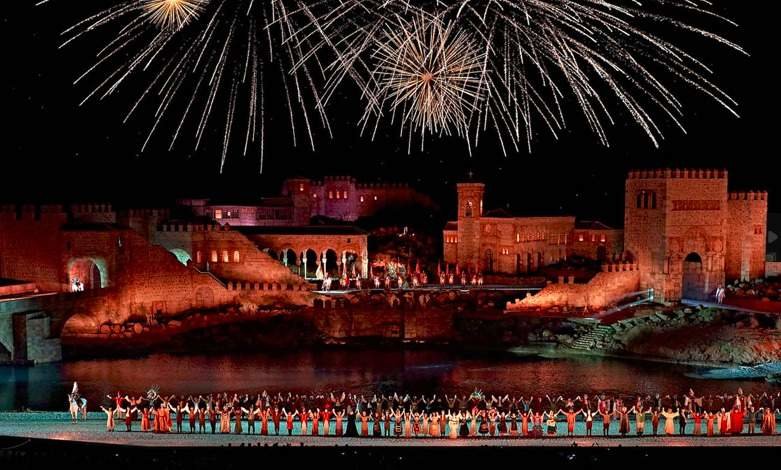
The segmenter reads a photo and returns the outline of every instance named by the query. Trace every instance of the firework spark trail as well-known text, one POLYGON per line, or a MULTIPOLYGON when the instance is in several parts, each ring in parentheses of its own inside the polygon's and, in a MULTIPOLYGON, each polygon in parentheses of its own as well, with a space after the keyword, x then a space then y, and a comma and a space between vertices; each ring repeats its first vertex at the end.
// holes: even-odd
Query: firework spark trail
MULTIPOLYGON (((387 103, 394 112, 401 108, 402 127, 408 126, 421 134, 446 135, 456 134, 461 136, 466 135, 468 118, 474 104, 481 101, 480 85, 483 57, 466 33, 455 31, 452 24, 444 24, 439 19, 422 17, 408 22, 401 21, 402 28, 386 28, 385 36, 378 44, 373 56, 377 65, 374 71, 373 81, 379 84, 378 98, 387 103)), ((368 113, 363 119, 369 119, 368 113)))
MULTIPOLYGON (((326 74, 321 69, 314 75, 308 63, 300 61, 299 54, 313 49, 309 40, 290 40, 303 27, 296 24, 300 17, 304 25, 310 25, 311 18, 304 16, 301 0, 268 0, 261 2, 250 0, 124 0, 83 19, 64 31, 61 48, 101 32, 108 38, 97 50, 94 62, 74 81, 74 85, 94 81, 80 105, 95 99, 104 99, 132 86, 141 86, 140 92, 123 119, 125 123, 134 115, 141 116, 142 104, 152 105, 152 121, 141 147, 142 153, 149 147, 155 134, 170 132, 167 138, 169 151, 193 128, 192 147, 196 152, 215 126, 221 126, 220 170, 232 151, 236 126, 245 125, 238 151, 246 156, 256 147, 262 172, 265 157, 266 109, 265 97, 269 64, 275 64, 287 95, 292 139, 296 145, 296 122, 301 117, 311 148, 316 146, 309 112, 316 112, 330 136, 331 130, 315 81, 326 74)), ((52 0, 41 0, 37 5, 50 4, 52 0)), ((332 0, 320 0, 316 3, 324 5, 332 0)), ((313 60, 318 70, 322 65, 313 60)))
MULTIPOLYGON (((732 27, 737 24, 710 10, 709 2, 697 0, 648 0, 642 3, 630 0, 434 0, 414 3, 406 0, 340 0, 326 13, 312 20, 299 31, 298 39, 314 38, 311 55, 329 49, 334 57, 326 69, 330 73, 320 98, 328 102, 341 82, 349 79, 356 83, 366 101, 363 130, 367 115, 379 116, 389 107, 395 112, 400 103, 386 100, 389 83, 378 79, 377 63, 389 64, 387 30, 402 31, 409 28, 410 16, 429 15, 454 24, 454 29, 471 37, 486 55, 478 92, 480 98, 470 110, 454 100, 445 110, 453 121, 461 120, 464 112, 468 112, 468 145, 478 145, 480 134, 491 131, 496 134, 503 149, 508 145, 517 151, 523 143, 530 152, 536 120, 555 137, 568 126, 566 117, 576 108, 587 127, 603 145, 610 145, 606 126, 615 124, 619 118, 612 111, 620 110, 646 134, 655 147, 664 136, 661 120, 669 121, 685 132, 683 103, 669 84, 682 83, 714 101, 737 117, 736 102, 711 81, 712 70, 701 59, 666 37, 670 34, 677 38, 685 34, 696 36, 745 54, 739 45, 715 33, 686 22, 678 17, 703 19, 732 27)), ((418 88, 418 106, 427 106, 426 88, 418 88)), ((403 117, 427 112, 405 108, 403 117)), ((397 48, 397 54, 407 54, 407 48, 397 48)), ((430 131, 426 126, 415 126, 418 131, 430 131)), ((406 106, 413 102, 408 93, 406 106)))

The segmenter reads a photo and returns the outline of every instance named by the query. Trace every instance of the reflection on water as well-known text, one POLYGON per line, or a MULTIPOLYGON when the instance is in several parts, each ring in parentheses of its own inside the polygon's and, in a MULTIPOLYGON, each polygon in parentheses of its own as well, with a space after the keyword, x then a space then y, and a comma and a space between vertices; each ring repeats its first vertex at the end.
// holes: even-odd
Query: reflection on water
POLYGON ((316 390, 341 390, 367 393, 394 391, 417 393, 468 393, 477 388, 486 392, 523 394, 576 394, 600 392, 639 393, 681 393, 691 387, 702 393, 721 393, 742 387, 745 392, 781 389, 764 381, 698 380, 683 376, 692 369, 682 366, 603 359, 547 359, 499 354, 473 354, 443 350, 326 349, 276 354, 191 355, 187 356, 155 355, 139 359, 112 359, 68 362, 38 366, 33 368, 0 367, 0 410, 21 408, 66 410, 66 394, 75 380, 93 407, 107 394, 117 391, 140 393, 152 385, 159 385, 162 393, 197 394, 226 391, 254 393, 262 390, 304 392, 316 390))

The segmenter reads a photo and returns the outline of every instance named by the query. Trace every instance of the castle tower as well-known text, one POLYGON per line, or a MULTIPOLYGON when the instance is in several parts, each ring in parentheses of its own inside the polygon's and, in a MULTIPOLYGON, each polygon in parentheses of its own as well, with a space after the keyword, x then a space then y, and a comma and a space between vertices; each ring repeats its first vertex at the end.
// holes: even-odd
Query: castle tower
POLYGON ((683 298, 700 300, 710 298, 717 287, 725 283, 725 255, 727 242, 728 196, 727 171, 712 169, 659 169, 630 171, 626 183, 624 243, 627 257, 639 265, 641 289, 654 289, 656 298, 665 301, 676 301, 683 298))
POLYGON ((306 178, 291 178, 286 180, 283 189, 283 193, 291 198, 293 206, 293 224, 301 226, 308 225, 312 216, 312 200, 311 181, 306 178))
POLYGON ((458 238, 457 259, 460 266, 475 270, 479 270, 481 225, 480 221, 483 210, 483 198, 485 187, 483 183, 468 182, 457 184, 458 204, 458 238))
POLYGON ((766 236, 768 201, 768 194, 763 191, 750 191, 748 192, 730 192, 728 204, 728 235, 726 265, 726 279, 746 281, 765 277, 766 236))

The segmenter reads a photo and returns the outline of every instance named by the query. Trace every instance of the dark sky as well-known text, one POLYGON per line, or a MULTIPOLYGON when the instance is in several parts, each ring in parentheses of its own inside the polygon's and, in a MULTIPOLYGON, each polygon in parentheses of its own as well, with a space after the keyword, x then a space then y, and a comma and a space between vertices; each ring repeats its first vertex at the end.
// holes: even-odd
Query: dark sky
POLYGON ((612 148, 604 148, 576 122, 557 142, 542 133, 532 152, 502 156, 488 133, 471 158, 459 140, 429 141, 425 152, 406 153, 406 142, 388 131, 373 142, 360 135, 354 124, 361 111, 348 87, 330 113, 335 135, 333 140, 319 130, 314 153, 303 139, 296 148, 291 143, 286 107, 279 102, 280 90, 271 82, 266 112, 269 119, 265 173, 260 176, 256 152, 244 157, 232 151, 223 175, 219 173, 220 119, 213 127, 202 150, 194 155, 187 142, 169 153, 163 140, 155 141, 143 155, 138 152, 152 120, 148 112, 124 125, 122 119, 141 89, 132 82, 114 98, 77 106, 90 89, 71 84, 86 69, 101 42, 89 39, 59 50, 60 32, 107 0, 53 0, 49 6, 34 7, 35 0, 9 1, 1 11, 0 42, 3 52, 0 92, 4 124, 0 129, 2 160, 0 184, 0 200, 74 200, 161 201, 184 195, 211 195, 244 199, 277 191, 282 177, 297 174, 312 176, 351 174, 365 180, 405 180, 434 195, 447 208, 453 204, 453 184, 471 170, 488 183, 487 207, 505 206, 517 213, 568 213, 620 224, 623 210, 623 180, 627 169, 637 167, 727 167, 734 189, 769 189, 772 210, 780 211, 781 183, 771 162, 777 158, 777 42, 773 15, 751 2, 717 0, 715 9, 734 19, 741 27, 718 29, 750 51, 748 58, 718 46, 698 43, 693 46, 713 69, 718 83, 739 102, 739 120, 709 101, 684 90, 686 136, 667 122, 665 129, 666 139, 658 150, 625 118, 608 130, 612 148))

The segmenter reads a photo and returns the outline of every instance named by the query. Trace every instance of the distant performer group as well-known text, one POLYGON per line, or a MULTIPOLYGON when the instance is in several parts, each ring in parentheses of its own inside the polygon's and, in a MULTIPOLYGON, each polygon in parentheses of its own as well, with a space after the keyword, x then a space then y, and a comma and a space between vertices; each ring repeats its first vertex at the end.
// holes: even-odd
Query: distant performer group
MULTIPOLYGON (((781 393, 756 395, 744 394, 739 390, 735 395, 698 396, 692 391, 682 395, 633 397, 627 400, 617 397, 583 395, 572 398, 543 396, 523 397, 487 395, 477 391, 468 396, 424 396, 376 395, 368 399, 361 395, 332 393, 311 395, 262 393, 254 395, 163 396, 153 389, 143 395, 135 397, 121 392, 106 397, 111 404, 101 407, 107 417, 106 430, 113 433, 116 421, 124 425, 125 430, 158 433, 204 433, 306 436, 425 438, 522 437, 535 438, 576 435, 576 421, 585 424, 578 427, 578 435, 592 436, 593 431, 602 436, 645 436, 649 435, 710 436, 748 434, 774 435, 781 401, 781 393)), ((74 422, 86 416, 86 404, 82 413, 71 411, 74 422)))

